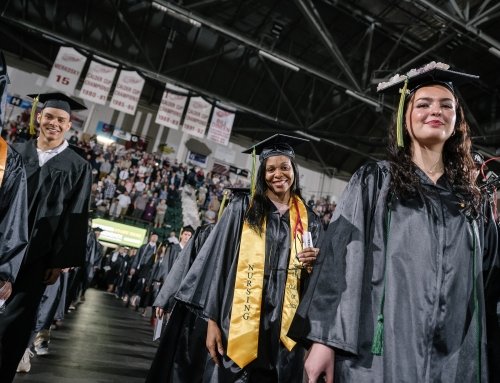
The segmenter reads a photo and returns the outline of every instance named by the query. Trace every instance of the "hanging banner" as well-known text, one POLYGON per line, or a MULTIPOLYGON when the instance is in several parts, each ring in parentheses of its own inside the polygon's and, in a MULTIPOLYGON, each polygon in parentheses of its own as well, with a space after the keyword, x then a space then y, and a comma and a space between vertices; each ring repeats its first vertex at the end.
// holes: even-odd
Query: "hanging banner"
POLYGON ((196 137, 203 138, 204 136, 210 113, 212 105, 200 97, 194 97, 190 99, 189 105, 184 119, 183 127, 183 131, 196 137))
POLYGON ((94 61, 91 62, 82 87, 80 93, 80 98, 85 99, 100 105, 105 105, 117 70, 116 63, 114 68, 113 63, 99 57, 97 58, 103 62, 107 62, 112 65, 106 65, 100 62, 94 61))
POLYGON ((45 84, 48 86, 66 93, 72 95, 78 82, 81 73, 86 61, 86 56, 82 55, 74 49, 69 47, 60 47, 59 51, 48 78, 45 84))
POLYGON ((215 107, 213 112, 207 137, 211 141, 227 146, 230 138, 233 124, 235 116, 235 112, 231 112, 215 107))
POLYGON ((174 129, 179 129, 181 118, 185 107, 188 91, 182 88, 170 84, 166 84, 166 87, 162 97, 158 112, 156 116, 155 123, 174 129), (172 90, 185 93, 187 95, 180 95, 169 91, 172 90))
POLYGON ((129 114, 134 115, 140 98, 145 81, 137 72, 122 70, 120 74, 110 103, 110 107, 116 110, 129 114))

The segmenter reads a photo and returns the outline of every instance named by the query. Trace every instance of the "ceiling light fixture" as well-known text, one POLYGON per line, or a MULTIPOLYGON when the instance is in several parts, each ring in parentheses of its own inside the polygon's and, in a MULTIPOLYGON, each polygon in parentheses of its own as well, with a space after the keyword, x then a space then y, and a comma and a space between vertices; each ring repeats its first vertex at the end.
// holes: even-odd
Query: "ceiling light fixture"
POLYGON ((274 55, 262 50, 258 51, 259 56, 263 57, 278 64, 287 68, 293 71, 297 72, 301 69, 299 67, 293 64, 274 55))
POLYGON ((200 28, 202 24, 198 21, 191 18, 172 9, 158 2, 154 1, 153 0, 152 5, 153 7, 162 12, 166 13, 170 16, 186 23, 188 23, 192 25, 197 28, 200 28))
POLYGON ((500 58, 500 50, 496 48, 492 47, 491 46, 488 50, 489 52, 498 58, 500 58))
POLYGON ((375 107, 378 108, 380 107, 380 104, 377 102, 363 95, 353 91, 349 89, 345 90, 345 92, 346 94, 363 102, 367 104, 375 107))

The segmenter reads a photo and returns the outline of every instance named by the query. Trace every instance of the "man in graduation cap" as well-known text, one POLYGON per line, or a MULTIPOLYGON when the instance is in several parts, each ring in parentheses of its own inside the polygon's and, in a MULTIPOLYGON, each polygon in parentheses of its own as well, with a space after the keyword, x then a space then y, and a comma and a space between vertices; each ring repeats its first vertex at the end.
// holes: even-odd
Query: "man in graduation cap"
MULTIPOLYGON (((20 155, 0 136, 0 302, 7 300, 12 292, 12 287, 23 259, 28 239, 27 201, 26 188, 26 175, 20 155)), ((0 50, 0 132, 5 121, 6 87, 9 82, 5 60, 2 52, 0 50)), ((4 309, 4 303, 0 306, 0 311, 4 309)))
POLYGON ((496 302, 488 297, 498 294, 499 279, 498 238, 494 221, 485 217, 492 212, 485 211, 474 178, 475 167, 471 154, 470 132, 456 89, 459 84, 478 77, 449 70, 447 64, 431 63, 380 86, 379 91, 396 94, 400 101, 394 124, 389 131, 389 160, 363 165, 352 177, 337 206, 322 243, 321 255, 290 331, 292 338, 312 345, 305 366, 309 381, 313 382, 324 377, 327 383, 450 382, 498 382, 500 378, 494 375, 500 361, 492 350, 499 347, 499 341, 492 336, 498 328, 498 320, 491 321, 489 313, 496 309, 496 302))
POLYGON ((199 253, 184 280, 175 298, 201 311, 200 315, 208 319, 206 345, 210 355, 204 373, 203 382, 302 382, 302 365, 305 349, 290 339, 287 333, 310 272, 319 250, 303 242, 316 244, 321 228, 319 218, 307 206, 301 196, 298 171, 293 147, 307 141, 296 137, 278 134, 269 138, 246 151, 259 156, 260 162, 250 203, 246 194, 234 198, 224 211, 199 253))
POLYGON ((35 116, 39 127, 39 135, 37 139, 15 145, 24 162, 28 181, 27 189, 28 201, 29 243, 25 258, 13 287, 13 292, 7 304, 6 311, 0 318, 0 334, 1 354, 0 381, 9 382, 13 380, 19 361, 30 353, 26 349, 37 308, 46 285, 56 281, 63 268, 83 265, 85 258, 88 212, 92 177, 90 164, 69 147, 64 135, 71 127, 71 111, 86 108, 82 105, 59 92, 35 96, 35 108, 38 101, 43 104, 41 111, 35 116))

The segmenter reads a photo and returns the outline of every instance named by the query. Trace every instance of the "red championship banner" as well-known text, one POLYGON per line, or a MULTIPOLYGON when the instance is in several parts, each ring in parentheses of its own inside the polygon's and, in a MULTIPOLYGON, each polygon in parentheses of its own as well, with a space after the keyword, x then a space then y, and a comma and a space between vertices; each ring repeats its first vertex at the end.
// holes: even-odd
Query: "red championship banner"
POLYGON ((156 116, 155 123, 174 129, 179 129, 181 118, 185 107, 188 91, 182 88, 169 84, 167 84, 156 116))
POLYGON ((183 127, 183 131, 187 132, 187 133, 196 137, 203 138, 205 133, 206 128, 210 114, 212 105, 204 100, 202 97, 194 97, 190 99, 189 105, 184 119, 183 127))
POLYGON ((211 141, 227 146, 230 138, 233 124, 235 116, 235 112, 230 112, 224 109, 218 108, 220 107, 215 107, 213 112, 207 137, 211 141))
POLYGON ((95 57, 100 61, 92 61, 87 72, 83 85, 80 92, 80 98, 85 99, 98 104, 103 105, 106 103, 117 69, 115 64, 99 57, 95 57), (106 65, 103 63, 108 63, 111 65, 106 65))
POLYGON ((74 49, 69 47, 60 47, 59 51, 48 78, 45 85, 71 95, 74 91, 86 61, 86 57, 78 52, 74 49))
POLYGON ((137 72, 122 70, 120 74, 110 103, 110 107, 116 110, 129 114, 134 115, 140 98, 145 81, 137 72))

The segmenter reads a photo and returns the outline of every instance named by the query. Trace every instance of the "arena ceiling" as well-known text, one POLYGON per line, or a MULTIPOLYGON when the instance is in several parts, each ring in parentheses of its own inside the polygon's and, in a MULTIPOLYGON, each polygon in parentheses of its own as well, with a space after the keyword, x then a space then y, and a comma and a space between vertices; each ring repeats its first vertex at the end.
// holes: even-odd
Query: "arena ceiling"
POLYGON ((491 157, 500 147, 499 99, 500 29, 500 3, 487 0, 419 0, 411 1, 351 0, 182 0, 178 1, 150 0, 3 0, 0 10, 0 48, 19 59, 37 63, 41 73, 48 74, 60 45, 73 46, 88 55, 94 54, 138 70, 147 80, 140 103, 156 108, 159 104, 166 82, 177 84, 212 101, 223 101, 239 110, 232 130, 235 142, 242 137, 259 140, 277 132, 303 135, 311 138, 311 144, 298 149, 299 153, 329 175, 348 176, 367 160, 385 158, 385 136, 393 111, 394 99, 377 95, 374 89, 379 81, 434 60, 448 63, 455 69, 481 75, 480 81, 461 88, 476 146, 491 157))

